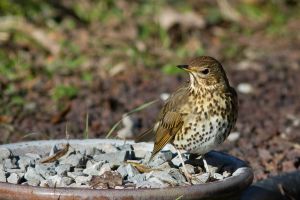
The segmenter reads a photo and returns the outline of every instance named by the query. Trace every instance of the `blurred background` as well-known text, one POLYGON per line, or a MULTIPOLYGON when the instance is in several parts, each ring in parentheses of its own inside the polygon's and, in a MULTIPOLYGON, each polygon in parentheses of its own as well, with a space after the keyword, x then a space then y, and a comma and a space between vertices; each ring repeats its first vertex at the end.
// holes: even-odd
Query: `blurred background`
MULTIPOLYGON (((249 162, 254 169, 255 179, 259 180, 286 171, 292 171, 300 168, 300 23, 300 6, 297 0, 201 0, 163 0, 159 1, 131 0, 50 0, 46 1, 32 0, 0 0, 0 143, 18 142, 28 140, 65 138, 66 123, 71 138, 104 138, 114 125, 124 114, 150 101, 167 96, 179 86, 188 81, 188 75, 178 70, 175 66, 186 62, 189 58, 201 55, 210 55, 221 61, 226 70, 231 83, 238 91, 240 107, 237 125, 228 139, 219 149, 249 162)), ((163 103, 160 101, 132 115, 133 131, 138 134, 151 126, 163 103)), ((112 138, 117 134, 113 131, 112 138)))

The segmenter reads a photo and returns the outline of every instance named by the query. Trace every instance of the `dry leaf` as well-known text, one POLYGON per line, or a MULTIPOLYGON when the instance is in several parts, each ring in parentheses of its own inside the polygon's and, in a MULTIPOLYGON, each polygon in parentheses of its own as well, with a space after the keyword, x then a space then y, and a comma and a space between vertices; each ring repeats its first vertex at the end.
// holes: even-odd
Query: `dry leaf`
POLYGON ((67 144, 65 144, 63 148, 51 156, 48 157, 41 160, 40 163, 48 163, 56 161, 67 153, 69 149, 69 145, 70 146, 68 142, 67 144))

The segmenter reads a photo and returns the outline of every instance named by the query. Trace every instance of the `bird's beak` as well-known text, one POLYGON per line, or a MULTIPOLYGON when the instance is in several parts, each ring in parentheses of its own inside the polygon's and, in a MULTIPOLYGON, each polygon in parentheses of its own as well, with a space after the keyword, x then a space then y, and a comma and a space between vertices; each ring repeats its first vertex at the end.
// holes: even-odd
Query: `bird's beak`
POLYGON ((186 71, 191 71, 189 69, 189 65, 178 65, 177 67, 186 71))

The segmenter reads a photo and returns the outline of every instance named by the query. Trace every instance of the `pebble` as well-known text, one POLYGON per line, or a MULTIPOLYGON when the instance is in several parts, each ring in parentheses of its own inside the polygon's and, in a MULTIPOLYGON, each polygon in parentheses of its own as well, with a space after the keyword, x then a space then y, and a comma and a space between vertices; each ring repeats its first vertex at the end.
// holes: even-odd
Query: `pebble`
POLYGON ((128 175, 128 174, 127 170, 126 165, 120 165, 117 170, 121 175, 123 179, 128 175))
POLYGON ((84 176, 86 175, 82 172, 67 172, 67 176, 73 178, 74 179, 79 176, 84 176))
POLYGON ((49 187, 49 184, 47 180, 41 180, 40 184, 38 185, 41 187, 49 187))
POLYGON ((36 172, 34 168, 30 167, 28 167, 26 172, 24 176, 27 181, 29 185, 35 186, 39 185, 39 184, 43 179, 44 181, 44 178, 36 172))
POLYGON ((84 172, 82 173, 89 175, 99 175, 100 173, 100 171, 99 171, 101 167, 103 164, 103 162, 101 161, 92 165, 88 165, 90 166, 88 167, 82 171, 84 172))
POLYGON ((63 164, 61 165, 57 165, 59 166, 55 167, 55 172, 56 170, 57 175, 64 176, 66 175, 69 170, 70 172, 71 166, 70 164, 63 164))
POLYGON ((170 96, 170 94, 168 93, 162 93, 160 96, 161 100, 166 101, 170 96))
POLYGON ((209 173, 212 174, 217 173, 219 169, 218 167, 207 164, 209 165, 207 165, 209 173))
POLYGON ((20 169, 27 170, 25 169, 29 166, 33 166, 35 163, 35 159, 31 157, 27 156, 23 156, 17 161, 19 162, 17 162, 20 169))
POLYGON ((118 163, 123 163, 121 162, 125 161, 126 153, 126 151, 120 151, 116 153, 111 153, 101 154, 93 156, 93 158, 94 160, 99 162, 100 161, 104 161, 118 163))
POLYGON ((157 167, 162 164, 168 161, 171 161, 173 156, 172 152, 170 151, 164 151, 166 152, 162 152, 158 153, 155 157, 157 158, 150 160, 152 161, 148 164, 152 167, 157 167))
POLYGON ((11 155, 11 151, 8 149, 3 147, 1 148, 0 149, 0 160, 8 159, 11 155))
POLYGON ((21 177, 16 173, 11 173, 9 177, 7 178, 7 182, 11 183, 16 184, 20 183, 20 181, 22 177, 21 177))
POLYGON ((59 162, 61 163, 59 164, 69 164, 73 167, 79 167, 85 165, 84 161, 85 163, 84 155, 80 154, 72 154, 59 162))
POLYGON ((57 175, 53 175, 55 176, 50 176, 47 178, 47 182, 50 188, 51 187, 65 187, 69 185, 75 181, 72 178, 68 177, 64 177, 57 175))
POLYGON ((139 174, 139 171, 134 167, 130 164, 128 164, 127 166, 126 164, 126 169, 128 177, 129 178, 133 177, 138 174, 139 174))
POLYGON ((169 184, 166 183, 159 179, 160 178, 154 177, 149 178, 147 181, 153 186, 150 188, 162 188, 169 187, 169 184))
POLYGON ((23 183, 26 184, 27 184, 31 186, 39 186, 41 182, 36 180, 29 180, 26 182, 23 183))
POLYGON ((192 182, 192 184, 202 184, 208 182, 208 181, 210 177, 210 173, 207 172, 207 173, 197 175, 191 180, 192 182))
POLYGON ((164 162, 164 163, 158 166, 157 165, 157 169, 162 170, 167 170, 171 168, 170 164, 168 162, 164 162))
POLYGON ((168 183, 173 186, 177 185, 179 184, 177 180, 172 177, 168 172, 164 171, 151 171, 154 173, 151 173, 150 178, 148 180, 152 177, 155 177, 159 179, 164 182, 168 183))
MULTIPOLYGON (((171 161, 174 166, 178 167, 182 165, 182 163, 179 157, 180 156, 175 156, 177 157, 174 157, 171 161)), ((187 160, 184 156, 183 159, 183 161, 186 161, 187 160)))
POLYGON ((15 163, 15 159, 13 159, 13 160, 8 158, 4 160, 3 165, 5 169, 10 169, 17 168, 16 164, 15 163))
POLYGON ((224 178, 226 178, 230 176, 232 174, 230 172, 226 171, 224 171, 222 175, 223 175, 224 178))
POLYGON ((247 94, 251 93, 253 92, 253 88, 251 84, 247 83, 240 83, 239 85, 238 83, 237 89, 240 93, 247 94))
POLYGON ((184 175, 182 175, 178 169, 172 168, 170 170, 169 168, 168 174, 170 175, 175 179, 176 179, 179 184, 187 182, 186 181, 186 177, 185 179, 184 175))
POLYGON ((0 182, 6 182, 7 181, 6 174, 7 173, 3 172, 5 171, 0 169, 0 182))
POLYGON ((239 139, 240 135, 240 133, 238 132, 231 132, 228 137, 227 136, 228 141, 233 142, 239 139))
POLYGON ((213 176, 214 179, 219 180, 223 180, 224 179, 223 175, 222 175, 218 173, 214 173, 213 176))
MULTIPOLYGON (((86 168, 90 168, 93 167, 96 163, 97 165, 97 162, 93 160, 88 160, 86 164, 86 168)), ((102 162, 101 160, 100 162, 102 162)), ((105 163, 104 161, 103 163, 105 163)))
POLYGON ((98 175, 101 175, 108 171, 111 171, 111 168, 109 163, 106 163, 102 165, 98 175))
POLYGON ((73 171, 76 172, 83 172, 84 169, 82 168, 74 168, 73 171))
POLYGON ((95 147, 90 147, 92 148, 86 148, 85 151, 85 155, 90 156, 96 155, 95 154, 97 150, 95 147))
POLYGON ((150 152, 146 151, 138 150, 140 151, 134 151, 135 155, 136 158, 140 158, 141 159, 145 158, 146 155, 148 155, 146 154, 150 152))
POLYGON ((75 182, 78 183, 82 184, 83 183, 88 183, 92 178, 92 176, 90 175, 88 176, 78 176, 75 178, 75 182))
POLYGON ((128 178, 128 181, 133 182, 131 183, 137 184, 146 180, 146 175, 144 174, 136 174, 135 176, 128 178))
MULTIPOLYGON (((189 174, 195 174, 195 167, 194 166, 189 164, 185 164, 186 169, 189 174)), ((184 170, 183 167, 184 166, 180 167, 180 169, 183 173, 184 170)))
MULTIPOLYGON (((52 176, 56 174, 55 167, 55 165, 51 163, 46 163, 44 164, 39 164, 35 165, 35 172, 43 177, 45 177, 52 176)), ((27 170, 28 172, 28 169, 27 170)))

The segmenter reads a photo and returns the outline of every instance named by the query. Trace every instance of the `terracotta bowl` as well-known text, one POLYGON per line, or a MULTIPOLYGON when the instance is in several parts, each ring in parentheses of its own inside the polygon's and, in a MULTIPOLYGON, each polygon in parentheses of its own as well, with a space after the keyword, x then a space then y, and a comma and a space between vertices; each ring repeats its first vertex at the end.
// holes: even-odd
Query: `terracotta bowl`
MULTIPOLYGON (((226 170, 230 168, 233 172, 232 176, 223 180, 197 185, 165 188, 159 189, 101 189, 63 188, 46 188, 12 184, 0 182, 0 200, 6 200, 80 200, 78 199, 91 200, 122 199, 126 200, 145 199, 219 199, 238 199, 240 194, 253 182, 253 173, 251 168, 247 166, 245 162, 227 154, 219 152, 213 151, 204 156, 209 164, 226 167, 226 170)), ((8 148, 16 155, 23 155, 26 153, 40 153, 38 154, 48 153, 54 144, 59 144, 66 143, 66 140, 49 140, 45 141, 37 141, 0 145, 0 147, 4 147, 8 148)), ((70 145, 75 148, 83 148, 86 146, 98 146, 104 143, 110 143, 119 145, 123 145, 123 141, 117 140, 88 139, 86 140, 69 140, 70 145)), ((151 151, 153 147, 153 143, 140 143, 135 146, 142 149, 151 151)), ((172 145, 166 145, 165 150, 172 148, 172 145)), ((133 143, 131 140, 129 143, 133 143)))

